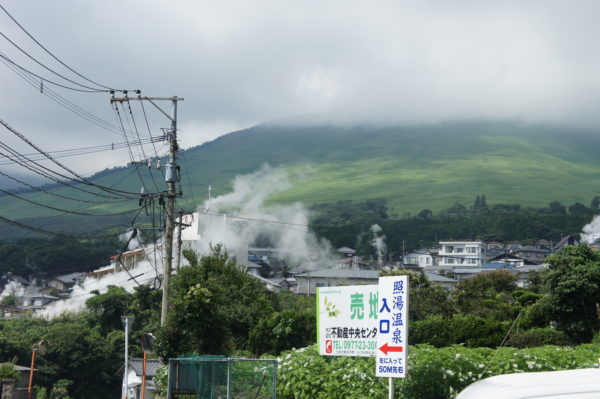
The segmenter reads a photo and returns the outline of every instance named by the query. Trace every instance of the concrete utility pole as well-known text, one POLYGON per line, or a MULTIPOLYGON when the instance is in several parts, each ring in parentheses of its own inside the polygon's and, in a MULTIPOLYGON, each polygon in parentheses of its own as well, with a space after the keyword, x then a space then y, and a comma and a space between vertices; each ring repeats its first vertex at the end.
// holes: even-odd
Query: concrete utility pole
POLYGON ((180 181, 179 174, 179 167, 177 164, 177 154, 179 150, 177 139, 177 102, 185 100, 176 96, 172 97, 141 97, 138 91, 138 97, 128 97, 126 92, 124 97, 118 98, 113 97, 110 103, 119 102, 127 102, 131 100, 144 101, 149 102, 171 121, 171 127, 167 134, 167 138, 169 142, 169 161, 166 166, 165 175, 165 181, 167 185, 166 221, 165 226, 164 251, 164 266, 162 286, 163 290, 161 312, 161 326, 166 323, 169 304, 169 297, 170 279, 172 270, 173 256, 173 241, 175 221, 174 214, 175 197, 182 195, 176 191, 176 183, 180 181), (160 108, 154 101, 166 101, 171 101, 172 106, 170 115, 160 108))

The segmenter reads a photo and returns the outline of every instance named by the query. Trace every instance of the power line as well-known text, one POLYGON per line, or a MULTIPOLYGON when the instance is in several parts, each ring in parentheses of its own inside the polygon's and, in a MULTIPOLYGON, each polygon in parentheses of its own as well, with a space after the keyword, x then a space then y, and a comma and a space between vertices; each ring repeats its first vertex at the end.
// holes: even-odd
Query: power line
MULTIPOLYGON (((104 144, 96 146, 83 147, 61 150, 47 151, 48 154, 52 154, 54 158, 61 158, 85 155, 96 153, 121 149, 126 148, 127 144, 119 142, 118 143, 104 144)), ((38 153, 27 153, 22 155, 24 155, 36 160, 42 160, 46 158, 38 153)), ((162 137, 155 137, 148 139, 143 139, 141 143, 154 143, 155 141, 159 141, 163 139, 162 137)), ((13 162, 4 161, 6 162, 0 162, 0 165, 12 164, 13 162)), ((140 143, 138 141, 131 143, 136 145, 140 143)))
POLYGON ((139 208, 118 213, 110 214, 98 214, 86 213, 58 208, 47 205, 42 204, 36 201, 30 200, 18 195, 2 189, 0 189, 0 192, 10 196, 16 198, 34 205, 61 212, 78 215, 85 216, 116 216, 134 212, 139 208))
MULTIPOLYGON (((4 34, 5 33, 0 32, 0 35, 15 47, 29 58, 42 67, 57 76, 67 81, 76 85, 85 88, 83 89, 79 89, 71 87, 60 85, 47 79, 42 78, 41 76, 37 75, 30 71, 27 72, 38 77, 43 80, 56 85, 72 90, 83 92, 94 92, 99 93, 103 92, 107 92, 110 90, 102 89, 98 89, 85 85, 81 84, 70 79, 55 71, 48 67, 32 56, 23 49, 4 34)), ((1 56, 6 59, 20 68, 26 70, 23 67, 4 56, 1 56)))
POLYGON ((50 155, 44 151, 28 139, 22 134, 17 131, 0 118, 0 123, 8 130, 37 151, 42 154, 47 158, 58 166, 70 173, 79 179, 77 182, 92 186, 109 193, 126 197, 131 195, 135 196, 129 198, 137 198, 137 194, 135 193, 114 189, 96 184, 88 180, 77 173, 73 171, 73 170, 57 161, 50 155))
MULTIPOLYGON (((65 199, 80 202, 99 204, 113 203, 115 201, 97 201, 74 198, 66 196, 49 191, 42 188, 31 185, 23 181, 0 171, 0 175, 10 179, 18 183, 26 186, 36 191, 42 192, 46 194, 65 199)), ((120 201, 128 201, 128 199, 117 200, 120 201)))
POLYGON ((33 160, 17 152, 8 146, 0 142, 0 148, 4 148, 16 157, 16 159, 4 153, 0 152, 0 155, 13 161, 23 167, 33 172, 57 183, 76 190, 97 196, 115 200, 119 200, 124 199, 128 200, 130 198, 118 197, 114 197, 80 188, 56 177, 53 174, 64 178, 68 180, 72 180, 65 176, 44 166, 33 160), (23 157, 27 162, 21 160, 23 157), (31 165, 32 163, 35 167, 31 165))
POLYGON ((62 65, 80 77, 91 83, 109 90, 111 89, 114 90, 113 88, 100 84, 86 77, 75 70, 66 64, 57 57, 44 46, 23 27, 0 3, 0 8, 12 19, 14 23, 48 54, 62 65))
MULTIPOLYGON (((39 228, 19 222, 0 216, 0 221, 24 229, 45 234, 61 237, 81 238, 88 239, 108 238, 120 235, 120 233, 116 234, 96 235, 79 235, 57 232, 43 229, 39 228)), ((124 224, 120 224, 118 225, 107 228, 101 230, 106 230, 124 226, 128 226, 124 224)))
POLYGON ((199 213, 204 214, 205 214, 217 216, 228 216, 232 218, 235 218, 244 220, 255 221, 265 223, 284 225, 298 226, 303 227, 309 227, 309 225, 307 224, 302 224, 287 222, 283 222, 279 221, 262 219, 245 217, 236 215, 228 214, 223 214, 212 212, 206 211, 204 211, 199 213))
MULTIPOLYGON (((68 100, 49 88, 42 89, 40 93, 46 96, 59 105, 69 111, 99 127, 114 134, 121 135, 119 127, 108 122, 87 111, 76 104, 68 100)), ((37 90, 41 87, 33 78, 6 61, 0 56, 0 62, 4 63, 9 68, 31 86, 37 90)))

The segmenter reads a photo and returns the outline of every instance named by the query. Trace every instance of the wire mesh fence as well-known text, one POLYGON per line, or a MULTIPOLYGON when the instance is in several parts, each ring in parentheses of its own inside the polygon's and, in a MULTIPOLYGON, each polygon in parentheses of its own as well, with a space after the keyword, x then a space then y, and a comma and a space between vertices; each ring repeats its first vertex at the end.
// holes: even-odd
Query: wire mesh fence
POLYGON ((169 360, 169 376, 168 399, 267 399, 276 398, 277 368, 277 360, 271 359, 256 359, 228 358, 217 356, 195 356, 169 360))

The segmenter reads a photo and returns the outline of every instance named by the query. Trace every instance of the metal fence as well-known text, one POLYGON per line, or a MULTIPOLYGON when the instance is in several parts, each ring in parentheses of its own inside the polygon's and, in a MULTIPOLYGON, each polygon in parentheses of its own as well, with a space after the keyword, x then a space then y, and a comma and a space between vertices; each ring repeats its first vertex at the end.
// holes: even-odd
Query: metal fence
POLYGON ((277 367, 277 359, 256 359, 228 358, 216 356, 198 356, 173 359, 169 359, 169 374, 168 399, 276 399, 277 367))

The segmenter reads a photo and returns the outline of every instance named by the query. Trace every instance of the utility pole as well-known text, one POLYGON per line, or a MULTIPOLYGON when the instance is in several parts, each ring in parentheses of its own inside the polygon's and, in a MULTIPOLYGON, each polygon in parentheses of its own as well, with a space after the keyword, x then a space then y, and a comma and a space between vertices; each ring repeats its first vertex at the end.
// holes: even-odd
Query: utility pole
POLYGON ((169 141, 170 145, 169 156, 169 162, 166 167, 165 180, 167 184, 167 197, 166 220, 164 246, 165 244, 165 256, 163 278, 163 287, 161 313, 161 326, 166 325, 169 302, 169 296, 170 280, 172 268, 173 254, 174 209, 176 193, 175 184, 178 180, 177 153, 178 149, 177 138, 177 97, 172 98, 171 123, 171 129, 169 133, 169 141))
POLYGON ((169 161, 166 166, 165 175, 165 181, 167 185, 167 191, 166 216, 164 246, 165 247, 164 258, 164 266, 162 286, 161 326, 166 323, 169 304, 169 297, 170 279, 172 270, 173 256, 173 235, 175 223, 174 214, 175 197, 182 195, 176 191, 176 183, 179 182, 179 167, 177 164, 177 154, 179 149, 177 141, 177 102, 185 100, 176 96, 172 97, 142 97, 138 90, 138 97, 128 97, 126 91, 124 97, 119 98, 111 97, 111 103, 118 102, 127 102, 131 100, 143 101, 147 101, 156 108, 171 121, 171 126, 167 134, 167 138, 169 142, 169 161), (170 116, 154 102, 157 101, 171 101, 171 111, 170 116))

